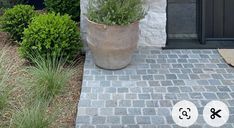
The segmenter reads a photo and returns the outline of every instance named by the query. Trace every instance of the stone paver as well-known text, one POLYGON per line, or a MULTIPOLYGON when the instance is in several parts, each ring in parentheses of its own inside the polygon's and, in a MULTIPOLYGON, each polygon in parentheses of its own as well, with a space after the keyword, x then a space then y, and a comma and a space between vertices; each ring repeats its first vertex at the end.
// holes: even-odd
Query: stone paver
POLYGON ((234 68, 232 68, 225 63, 216 50, 163 50, 151 47, 140 47, 137 52, 135 52, 132 63, 126 68, 121 70, 113 71, 104 70, 96 67, 93 62, 90 52, 87 53, 84 69, 83 85, 80 100, 78 107, 78 113, 76 123, 76 128, 149 128, 170 128, 177 127, 173 121, 171 115, 172 106, 180 100, 188 100, 193 102, 198 107, 199 113, 199 117, 196 123, 192 127, 200 128, 205 127, 209 127, 204 121, 202 115, 202 111, 207 102, 214 100, 220 100, 225 102, 230 108, 230 112, 231 114, 228 123, 223 127, 234 127, 234 68))

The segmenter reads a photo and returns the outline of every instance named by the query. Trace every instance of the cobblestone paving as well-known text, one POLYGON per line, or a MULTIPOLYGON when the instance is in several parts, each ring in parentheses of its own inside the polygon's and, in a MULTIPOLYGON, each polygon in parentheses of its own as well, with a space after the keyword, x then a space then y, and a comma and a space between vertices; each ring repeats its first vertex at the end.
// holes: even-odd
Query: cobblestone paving
POLYGON ((228 128, 234 128, 234 68, 229 67, 223 60, 218 53, 217 50, 161 50, 156 48, 142 47, 134 55, 132 63, 125 69, 114 71, 103 70, 96 67, 92 60, 90 52, 87 53, 84 71, 83 85, 80 100, 78 107, 78 114, 76 122, 76 128, 159 128, 171 128, 178 127, 173 121, 171 115, 172 106, 179 101, 184 100, 188 100, 193 102, 198 107, 199 115, 197 123, 190 127, 195 128, 209 127, 205 122, 202 115, 203 108, 210 100, 220 100, 224 102, 228 105, 231 114, 227 124, 222 127, 228 128))

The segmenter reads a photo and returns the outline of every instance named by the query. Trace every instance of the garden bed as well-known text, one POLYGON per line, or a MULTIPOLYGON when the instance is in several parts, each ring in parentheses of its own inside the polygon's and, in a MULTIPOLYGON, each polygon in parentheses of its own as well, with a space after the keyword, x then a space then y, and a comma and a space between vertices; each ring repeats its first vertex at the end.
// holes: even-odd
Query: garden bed
MULTIPOLYGON (((6 44, 11 44, 11 41, 6 33, 0 32, 0 50, 2 50, 6 51, 6 53, 5 58, 8 62, 6 66, 9 67, 14 66, 9 74, 10 78, 9 82, 12 90, 10 94, 9 101, 7 105, 0 114, 0 127, 9 127, 12 117, 13 113, 15 113, 15 111, 19 110, 25 105, 27 101, 26 100, 27 95, 20 80, 21 80, 21 77, 26 76, 27 78, 27 74, 25 74, 24 70, 28 65, 25 60, 20 57, 18 53, 18 46, 16 45, 10 45, 6 46, 6 44)), ((81 55, 77 56, 77 62, 73 68, 72 70, 74 71, 72 77, 69 82, 59 95, 55 96, 46 109, 47 109, 47 114, 54 113, 56 113, 56 118, 53 122, 51 126, 52 127, 56 128, 60 127, 64 127, 68 128, 75 127, 75 122, 77 110, 77 103, 79 100, 82 82, 83 75, 83 71, 84 55, 81 55)))

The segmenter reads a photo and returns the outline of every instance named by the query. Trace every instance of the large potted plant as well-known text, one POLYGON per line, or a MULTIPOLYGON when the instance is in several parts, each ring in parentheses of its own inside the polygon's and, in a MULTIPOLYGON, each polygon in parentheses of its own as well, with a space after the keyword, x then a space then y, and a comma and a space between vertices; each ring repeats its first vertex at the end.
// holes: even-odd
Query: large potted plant
POLYGON ((107 69, 120 69, 126 67, 131 61, 132 55, 136 49, 138 40, 139 30, 139 20, 144 17, 143 0, 90 0, 87 15, 88 32, 87 41, 88 45, 91 50, 96 65, 102 68, 107 69))

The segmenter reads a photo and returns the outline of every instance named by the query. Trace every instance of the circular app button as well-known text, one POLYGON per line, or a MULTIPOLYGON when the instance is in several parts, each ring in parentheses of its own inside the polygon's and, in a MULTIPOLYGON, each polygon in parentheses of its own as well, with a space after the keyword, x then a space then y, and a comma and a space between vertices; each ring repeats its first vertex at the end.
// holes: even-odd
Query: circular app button
POLYGON ((192 102, 188 101, 187 101, 183 100, 185 101, 181 101, 177 103, 176 103, 172 110, 172 117, 175 123, 180 126, 183 127, 188 127, 194 124, 196 121, 198 117, 198 111, 196 107, 192 102))
POLYGON ((208 103, 204 108, 203 113, 203 117, 207 124, 213 127, 219 127, 223 125, 228 121, 229 117, 229 110, 226 104, 220 101, 212 101, 208 103))

